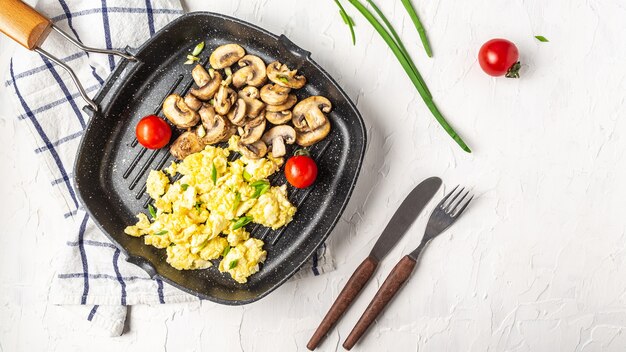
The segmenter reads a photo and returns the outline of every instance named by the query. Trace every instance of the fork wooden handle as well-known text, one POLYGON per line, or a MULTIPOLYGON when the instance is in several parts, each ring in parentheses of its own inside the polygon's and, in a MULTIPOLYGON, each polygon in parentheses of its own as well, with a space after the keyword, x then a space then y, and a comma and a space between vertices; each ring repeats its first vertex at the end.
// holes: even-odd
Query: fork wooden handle
POLYGON ((361 291, 365 285, 370 279, 379 263, 378 260, 369 255, 359 266, 355 271, 343 289, 320 324, 308 343, 306 347, 310 350, 314 350, 324 338, 329 330, 334 326, 361 291))
POLYGON ((350 350, 367 330, 377 317, 396 294, 410 276, 416 264, 415 260, 407 255, 400 260, 390 273, 347 338, 343 344, 344 349, 350 350))
POLYGON ((52 23, 50 20, 22 1, 18 0, 2 0, 2 4, 0 7, 0 31, 8 36, 29 50, 33 50, 43 42, 51 29, 52 23))

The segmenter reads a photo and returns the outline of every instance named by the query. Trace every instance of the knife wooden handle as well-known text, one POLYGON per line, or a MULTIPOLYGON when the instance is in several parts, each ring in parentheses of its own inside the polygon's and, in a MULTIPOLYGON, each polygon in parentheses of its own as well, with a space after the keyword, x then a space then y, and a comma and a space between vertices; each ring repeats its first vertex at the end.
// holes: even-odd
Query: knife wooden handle
POLYGON ((373 256, 368 256, 359 266, 352 275, 324 318, 311 338, 307 345, 308 350, 314 350, 324 338, 329 330, 334 326, 355 299, 372 276, 379 262, 373 256))
POLYGON ((51 29, 52 23, 49 19, 42 15, 34 9, 20 0, 2 0, 2 4, 0 7, 0 31, 8 36, 29 50, 33 50, 43 42, 51 29))
POLYGON ((400 260, 390 273, 347 338, 343 344, 344 349, 350 350, 362 336, 366 332, 368 328, 391 300, 410 276, 417 262, 407 255, 400 260))

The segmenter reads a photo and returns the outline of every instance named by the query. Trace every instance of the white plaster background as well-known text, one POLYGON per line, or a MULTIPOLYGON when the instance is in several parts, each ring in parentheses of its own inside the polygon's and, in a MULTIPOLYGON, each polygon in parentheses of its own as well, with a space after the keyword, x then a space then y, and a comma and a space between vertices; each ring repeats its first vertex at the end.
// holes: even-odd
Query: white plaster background
MULTIPOLYGON (((442 111, 475 151, 469 156, 456 147, 431 116, 390 51, 365 20, 348 3, 344 4, 356 22, 357 46, 351 46, 349 34, 332 1, 262 1, 185 1, 190 10, 208 10, 235 16, 277 33, 284 33, 305 49, 339 82, 357 104, 367 125, 369 142, 362 173, 349 205, 331 237, 338 269, 331 274, 287 284, 257 303, 241 307, 219 306, 211 303, 132 307, 127 332, 119 338, 107 338, 60 307, 46 304, 47 289, 54 273, 51 266, 64 228, 61 215, 53 205, 46 173, 36 162, 26 127, 13 117, 7 89, 0 87, 0 163, 2 172, 0 212, 0 351, 219 351, 300 351, 348 277, 364 257, 406 193, 421 179, 435 174, 443 178, 447 189, 459 183, 471 186, 478 197, 458 223, 432 243, 406 287, 354 351, 622 351, 626 348, 625 183, 626 45, 626 5, 620 1, 570 0, 536 1, 414 1, 431 39, 435 58, 427 59, 410 21, 399 1, 377 1, 398 29, 442 111), (522 79, 491 78, 482 73, 475 58, 480 44, 493 37, 506 37, 518 45, 523 63, 522 79), (539 43, 533 35, 545 35, 551 43, 539 43)), ((319 350, 342 350, 341 344, 395 261, 418 244, 427 218, 426 211, 382 264, 370 285, 319 350)), ((3 78, 12 46, 5 38, 0 39, 0 72, 3 78)))

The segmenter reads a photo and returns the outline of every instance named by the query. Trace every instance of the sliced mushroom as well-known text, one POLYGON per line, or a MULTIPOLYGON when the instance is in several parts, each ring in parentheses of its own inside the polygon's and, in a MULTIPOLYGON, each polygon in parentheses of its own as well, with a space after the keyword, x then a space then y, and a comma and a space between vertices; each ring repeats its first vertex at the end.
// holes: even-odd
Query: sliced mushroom
POLYGON ((285 87, 275 84, 267 84, 261 88, 260 92, 260 96, 261 100, 270 105, 280 105, 286 102, 289 96, 290 88, 285 87))
POLYGON ((227 87, 221 86, 215 96, 214 107, 216 112, 221 115, 226 115, 229 111, 231 107, 236 101, 236 94, 234 90, 227 87))
POLYGON ((244 124, 246 116, 246 104, 243 98, 238 98, 235 103, 233 107, 228 114, 228 118, 233 125, 241 126, 244 124))
POLYGON ((248 158, 253 159, 257 159, 261 158, 265 156, 267 152, 267 146, 263 141, 259 140, 251 144, 244 144, 238 141, 238 149, 241 154, 248 158))
POLYGON ((237 126, 236 126, 231 123, 229 125, 228 123, 228 128, 222 140, 219 141, 221 142, 225 142, 229 141, 230 137, 236 134, 237 132, 237 126))
MULTIPOLYGON (((198 80, 194 79, 200 88, 192 88, 189 92, 201 100, 206 101, 210 100, 215 94, 221 86, 222 78, 221 74, 217 71, 214 72, 212 78, 201 65, 197 65, 194 71, 197 69, 205 72, 209 79, 204 85, 200 85, 198 80)), ((201 83, 204 81, 199 82, 201 83)))
POLYGON ((232 65, 239 60, 244 57, 245 51, 240 45, 236 44, 227 44, 217 47, 211 54, 209 59, 211 67, 218 69, 222 69, 228 67, 232 65))
POLYGON ((246 115, 250 117, 255 118, 262 112, 266 105, 261 101, 257 99, 259 95, 258 89, 254 87, 248 86, 239 91, 239 97, 245 101, 246 105, 246 115))
POLYGON ((281 63, 276 61, 267 66, 267 75, 270 80, 276 84, 280 86, 296 89, 302 88, 306 82, 306 78, 301 75, 297 75, 297 70, 290 70, 287 65, 281 63))
POLYGON ((305 147, 310 146, 325 138, 329 133, 331 129, 330 122, 326 119, 325 123, 321 125, 321 126, 314 130, 305 129, 303 130, 299 130, 296 128, 297 131, 296 136, 296 143, 301 146, 305 147))
POLYGON ((295 105, 297 101, 297 97, 293 94, 289 94, 287 99, 283 104, 277 105, 267 105, 266 107, 266 111, 270 112, 274 112, 287 110, 291 108, 295 105))
POLYGON ((271 123, 275 125, 279 125, 284 124, 291 120, 292 118, 292 112, 289 110, 283 110, 285 111, 273 112, 265 111, 265 118, 271 123))
POLYGON ((199 64, 198 64, 193 68, 192 73, 192 77, 195 83, 200 87, 204 86, 205 85, 210 81, 212 77, 211 76, 203 66, 199 64))
POLYGON ((200 118, 198 113, 187 106, 181 96, 177 94, 173 94, 168 96, 163 103, 163 112, 169 121, 177 127, 182 128, 187 128, 196 125, 200 118))
POLYGON ((232 82, 235 87, 239 88, 245 85, 253 86, 257 87, 266 82, 266 66, 262 59, 257 56, 251 55, 245 55, 238 63, 241 68, 233 74, 233 80, 232 82))
POLYGON ((328 113, 332 108, 331 102, 326 98, 322 96, 311 96, 299 102, 293 109, 293 122, 297 129, 303 129, 305 124, 307 125, 309 130, 315 130, 327 121, 327 119, 324 113, 328 113))
POLYGON ((184 158, 193 153, 199 152, 204 149, 204 145, 196 133, 191 131, 186 131, 177 138, 172 144, 170 148, 170 153, 175 157, 180 160, 184 159, 184 158))
POLYGON ((230 127, 229 121, 223 116, 216 114, 213 107, 205 104, 199 111, 202 121, 202 128, 205 132, 198 135, 202 144, 214 144, 220 142, 228 134, 230 127))
POLYGON ((267 146, 271 148, 272 156, 277 157, 281 157, 285 155, 286 151, 285 144, 293 144, 296 139, 296 132, 291 126, 285 125, 280 126, 276 126, 267 131, 262 137, 261 139, 267 146))
POLYGON ((189 93, 185 95, 184 99, 184 103, 191 109, 195 111, 197 111, 203 106, 202 101, 201 101, 196 97, 190 93, 189 93))
POLYGON ((255 142, 259 140, 262 136, 266 126, 265 117, 262 115, 246 123, 243 128, 240 128, 240 133, 241 137, 240 142, 244 144, 250 144, 255 142))

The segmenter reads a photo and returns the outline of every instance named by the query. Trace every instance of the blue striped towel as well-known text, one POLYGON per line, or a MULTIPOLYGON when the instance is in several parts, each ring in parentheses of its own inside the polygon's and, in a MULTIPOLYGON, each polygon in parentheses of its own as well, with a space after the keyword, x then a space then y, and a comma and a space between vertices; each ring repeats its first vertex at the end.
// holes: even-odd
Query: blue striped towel
MULTIPOLYGON (((105 328, 113 337, 122 334, 128 305, 198 301, 198 298, 183 292, 159 280, 152 280, 139 268, 120 258, 121 252, 100 232, 79 203, 73 187, 71 173, 77 149, 89 117, 80 110, 84 104, 69 76, 58 66, 38 54, 18 48, 10 62, 9 77, 5 84, 13 90, 19 119, 29 127, 34 138, 37 160, 46 164, 52 178, 51 185, 71 231, 56 231, 67 235, 58 241, 64 244, 63 255, 58 258, 57 274, 49 293, 50 303, 77 306, 70 308, 95 325, 105 328)), ((50 18, 56 25, 88 46, 121 49, 127 46, 137 47, 164 25, 183 13, 181 5, 178 1, 158 0, 40 0, 37 9, 50 18)), ((112 56, 85 53, 72 46, 64 39, 52 33, 42 47, 72 66, 88 92, 93 96, 120 59, 112 56)), ((334 269, 332 257, 324 244, 295 277, 301 277, 320 274, 334 269)))

